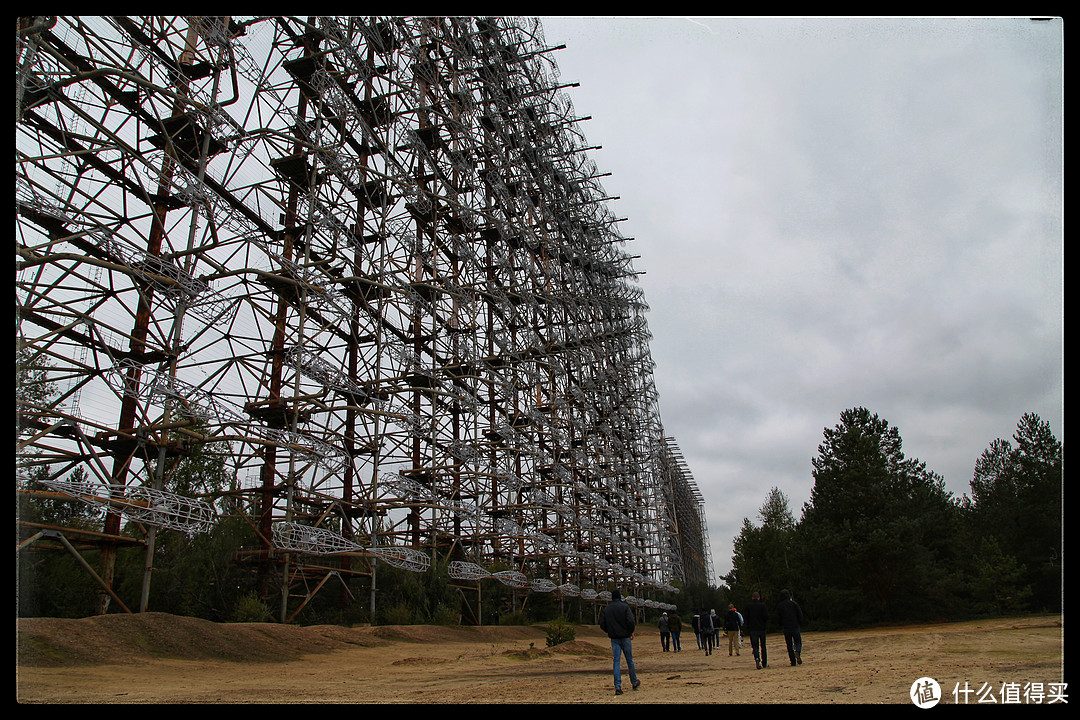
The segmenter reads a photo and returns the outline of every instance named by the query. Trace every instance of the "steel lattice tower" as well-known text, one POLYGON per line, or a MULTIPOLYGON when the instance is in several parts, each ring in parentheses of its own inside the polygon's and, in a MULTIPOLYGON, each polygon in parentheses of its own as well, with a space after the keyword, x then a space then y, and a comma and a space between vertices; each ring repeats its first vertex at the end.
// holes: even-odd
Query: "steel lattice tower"
POLYGON ((111 549, 126 516, 159 528, 198 532, 210 522, 223 498, 181 498, 161 490, 166 461, 195 442, 228 447, 235 479, 227 500, 260 531, 260 557, 278 569, 285 588, 303 571, 296 558, 338 554, 343 568, 367 573, 376 558, 422 572, 433 559, 452 560, 451 576, 465 584, 492 575, 518 588, 592 596, 614 581, 643 595, 684 577, 687 558, 673 555, 670 474, 650 355, 646 302, 597 168, 538 21, 520 18, 220 17, 123 17, 19 18, 16 65, 16 334, 18 351, 61 391, 46 404, 19 392, 18 469, 47 466, 53 489, 106 508, 103 548, 111 549), (62 477, 78 465, 89 480, 74 488, 62 477))

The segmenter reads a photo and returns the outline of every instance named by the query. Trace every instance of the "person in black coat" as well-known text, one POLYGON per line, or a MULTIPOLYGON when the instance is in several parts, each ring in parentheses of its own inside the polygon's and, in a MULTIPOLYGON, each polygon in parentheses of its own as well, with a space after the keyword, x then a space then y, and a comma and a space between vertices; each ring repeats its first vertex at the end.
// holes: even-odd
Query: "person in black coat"
POLYGON ((802 647, 801 628, 804 618, 800 607, 791 597, 791 593, 786 589, 781 591, 781 599, 776 608, 777 618, 784 634, 791 665, 802 664, 801 651, 802 647))
POLYGON ((622 601, 620 591, 614 589, 611 601, 605 608, 600 617, 599 626, 610 637, 613 654, 613 670, 615 695, 622 695, 621 672, 621 655, 625 655, 633 691, 637 690, 640 685, 636 672, 632 654, 632 641, 636 627, 636 621, 630 607, 622 601))
POLYGON ((748 632, 757 669, 767 668, 766 629, 768 618, 768 611, 762 600, 759 592, 753 592, 750 603, 744 610, 745 626, 748 632))
POLYGON ((734 604, 729 604, 729 608, 724 618, 724 629, 728 639, 729 657, 733 654, 737 656, 740 654, 739 647, 740 616, 735 608, 734 604))
POLYGON ((702 609, 698 616, 699 634, 701 645, 704 650, 706 655, 711 655, 713 650, 714 630, 712 616, 707 610, 702 609))

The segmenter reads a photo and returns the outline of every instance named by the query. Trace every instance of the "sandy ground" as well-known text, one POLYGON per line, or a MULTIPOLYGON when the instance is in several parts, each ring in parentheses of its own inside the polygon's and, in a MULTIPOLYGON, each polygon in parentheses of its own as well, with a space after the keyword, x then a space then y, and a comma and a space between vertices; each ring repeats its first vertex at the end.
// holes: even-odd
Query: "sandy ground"
MULTIPOLYGON (((1000 703, 1004 684, 1064 683, 1062 618, 1052 616, 836 632, 804 632, 803 665, 789 665, 782 635, 768 636, 770 668, 757 670, 746 639, 740 656, 728 656, 726 643, 709 657, 697 648, 692 634, 683 633, 683 652, 662 652, 656 629, 641 628, 634 641, 634 657, 641 687, 630 692, 624 665, 624 695, 614 696, 610 644, 596 627, 578 627, 576 640, 547 649, 543 627, 448 628, 427 626, 360 627, 221 624, 157 613, 79 619, 18 619, 16 693, 19 703, 366 703, 497 704, 720 703, 912 704, 908 694, 917 678, 932 677, 940 683, 943 703, 952 703, 955 685, 990 689, 1000 703)), ((980 699, 973 692, 966 701, 973 705, 980 699)))

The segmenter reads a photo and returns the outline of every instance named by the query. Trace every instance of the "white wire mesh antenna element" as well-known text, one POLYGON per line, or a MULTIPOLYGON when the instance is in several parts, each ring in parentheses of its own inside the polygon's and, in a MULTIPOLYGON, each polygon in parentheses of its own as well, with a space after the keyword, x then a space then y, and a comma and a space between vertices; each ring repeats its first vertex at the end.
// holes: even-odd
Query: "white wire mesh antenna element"
POLYGON ((359 545, 336 533, 325 528, 310 526, 292 522, 278 522, 273 525, 273 540, 276 547, 282 550, 320 555, 357 551, 361 549, 359 545))
POLYGON ((579 587, 571 583, 565 583, 555 588, 556 592, 567 597, 576 597, 580 595, 581 591, 579 587))
POLYGON ((529 587, 529 579, 522 573, 517 571, 507 570, 494 573, 491 576, 508 586, 521 589, 529 587))
POLYGON ((391 565, 408 571, 420 573, 428 571, 430 564, 430 558, 422 552, 412 548, 402 547, 370 547, 365 550, 391 565))
POLYGON ((328 529, 285 521, 275 523, 273 527, 273 538, 276 547, 283 550, 319 555, 326 555, 347 552, 366 552, 395 567, 418 573, 426 572, 430 566, 430 558, 421 551, 405 547, 363 547, 328 529))
POLYGON ((124 512, 131 518, 150 525, 181 531, 189 535, 211 531, 216 519, 216 512, 210 503, 163 490, 142 486, 137 486, 128 490, 128 505, 124 512))
POLYGON ((488 578, 492 576, 491 572, 479 565, 474 563, 463 561, 451 561, 449 568, 449 575, 451 578, 465 580, 478 580, 488 578))
POLYGON ((120 513, 131 520, 157 527, 176 530, 192 535, 209 531, 213 527, 217 514, 212 504, 167 491, 142 486, 128 487, 107 485, 86 481, 53 479, 41 482, 50 489, 95 507, 120 513))

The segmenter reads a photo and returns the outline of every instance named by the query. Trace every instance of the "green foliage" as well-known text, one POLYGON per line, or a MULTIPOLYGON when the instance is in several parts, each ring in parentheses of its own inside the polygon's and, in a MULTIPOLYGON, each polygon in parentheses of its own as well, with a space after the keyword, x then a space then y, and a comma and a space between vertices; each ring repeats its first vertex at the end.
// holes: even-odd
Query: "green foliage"
POLYGON ((436 558, 428 572, 421 574, 415 573, 383 563, 377 564, 376 577, 376 624, 458 624, 460 616, 460 597, 450 583, 448 572, 448 563, 436 558))
POLYGON ((974 597, 972 609, 978 615, 997 616, 1017 614, 1025 610, 1032 597, 1031 588, 1022 584, 1026 569, 1013 557, 1002 552, 993 535, 980 539, 978 551, 973 558, 974 572, 972 582, 974 597))
MULTIPOLYGON (((99 530, 101 520, 104 516, 103 512, 87 504, 65 497, 54 498, 42 496, 22 498, 17 510, 20 520, 46 525, 99 530)), ((43 481, 49 479, 50 471, 49 466, 37 466, 30 469, 27 474, 26 489, 32 493, 49 491, 43 481)), ((87 475, 84 466, 75 466, 66 479, 70 482, 85 482, 87 475)))
POLYGON ((393 625, 404 625, 419 624, 423 621, 414 610, 414 609, 405 603, 399 601, 384 610, 380 615, 381 619, 380 624, 393 625))
MULTIPOLYGON (((74 556, 67 550, 52 543, 37 542, 19 551, 17 555, 16 583, 17 611, 21 617, 40 616, 73 618, 84 617, 93 613, 101 588, 74 556)), ((87 505, 70 499, 55 499, 19 493, 17 497, 17 518, 21 521, 39 525, 98 530, 101 513, 87 505)), ((29 471, 26 489, 32 492, 47 490, 41 481, 48 478, 50 469, 46 466, 36 466, 29 471)), ((100 559, 100 552, 82 551, 82 557, 93 566, 100 559)), ((76 467, 68 478, 74 480, 82 479, 86 473, 82 467, 76 467)))
POLYGON ((791 565, 794 554, 794 547, 796 522, 788 506, 788 497, 775 486, 769 493, 759 512, 760 526, 755 525, 746 517, 739 535, 735 539, 732 571, 724 578, 730 590, 730 599, 737 604, 747 602, 753 592, 758 591, 764 599, 777 598, 781 589, 790 587, 795 583, 791 565))
POLYGON ((687 624, 697 611, 704 609, 719 609, 727 607, 729 591, 725 588, 712 586, 705 583, 689 583, 684 586, 681 593, 674 598, 671 602, 684 611, 682 615, 687 624))
POLYGON ((234 622, 267 622, 272 619, 272 615, 266 604, 254 593, 248 593, 237 600, 230 615, 230 619, 234 622))
POLYGON ((443 604, 439 604, 434 610, 431 615, 431 624, 443 626, 454 626, 460 624, 460 611, 457 605, 451 606, 443 604))
POLYGON ((547 647, 553 647, 565 642, 572 641, 576 638, 576 628, 569 623, 565 617, 558 617, 549 622, 546 629, 546 643, 547 647))
POLYGON ((840 425, 827 430, 812 467, 814 486, 798 523, 787 512, 786 498, 774 487, 759 512, 759 525, 746 518, 734 543, 732 570, 726 578, 735 602, 743 602, 756 589, 770 605, 781 586, 796 590, 810 624, 820 630, 884 621, 924 621, 1061 609, 1061 446, 1046 423, 1033 414, 1023 415, 1013 441, 994 440, 976 463, 970 496, 956 501, 944 488, 944 480, 918 461, 904 457, 899 431, 863 407, 842 412, 840 425))
POLYGON ((1012 557, 1020 568, 1019 583, 1030 586, 1032 609, 1061 611, 1062 507, 1062 447, 1047 424, 1034 414, 1024 414, 1013 437, 1016 445, 999 438, 992 443, 977 461, 971 483, 970 519, 975 537, 992 537, 1004 554, 1012 557))
MULTIPOLYGON (((17 597, 17 610, 20 617, 37 617, 80 618, 92 614, 99 596, 100 587, 73 556, 63 549, 43 550, 32 548, 21 551, 18 556, 17 597)), ((100 554, 96 552, 86 552, 82 555, 91 563, 95 563, 100 554)))
POLYGON ((420 623, 424 621, 424 610, 427 602, 422 581, 416 574, 384 563, 378 563, 376 567, 376 623, 394 625, 420 623))
MULTIPOLYGON (((226 443, 211 443, 191 442, 186 444, 186 454, 172 460, 164 470, 162 486, 165 490, 188 497, 195 497, 214 493, 228 486, 233 477, 227 467, 231 454, 231 446, 226 443)), ((202 428, 196 424, 191 430, 198 432, 202 428)))
POLYGON ((371 618, 370 609, 361 598, 359 601, 349 602, 341 610, 339 621, 340 624, 350 626, 362 624, 371 624, 371 618))
POLYGON ((920 611, 928 597, 938 596, 943 575, 937 563, 947 558, 956 510, 942 478, 926 470, 924 463, 904 457, 899 431, 863 407, 842 412, 840 425, 825 431, 825 439, 813 464, 814 486, 796 535, 802 586, 807 588, 807 615, 858 623, 909 618, 920 611), (815 600, 828 597, 828 604, 815 600))
MULTIPOLYGON (((257 542, 254 532, 243 519, 235 516, 222 516, 209 532, 190 536, 174 531, 158 531, 156 537, 148 607, 156 611, 193 616, 215 621, 231 620, 232 609, 244 598, 255 593, 254 580, 235 564, 235 557, 240 550, 257 542)), ((135 599, 141 596, 145 551, 140 548, 122 551, 118 561, 116 586, 122 597, 135 599)), ((127 532, 137 532, 129 527, 127 532)))

